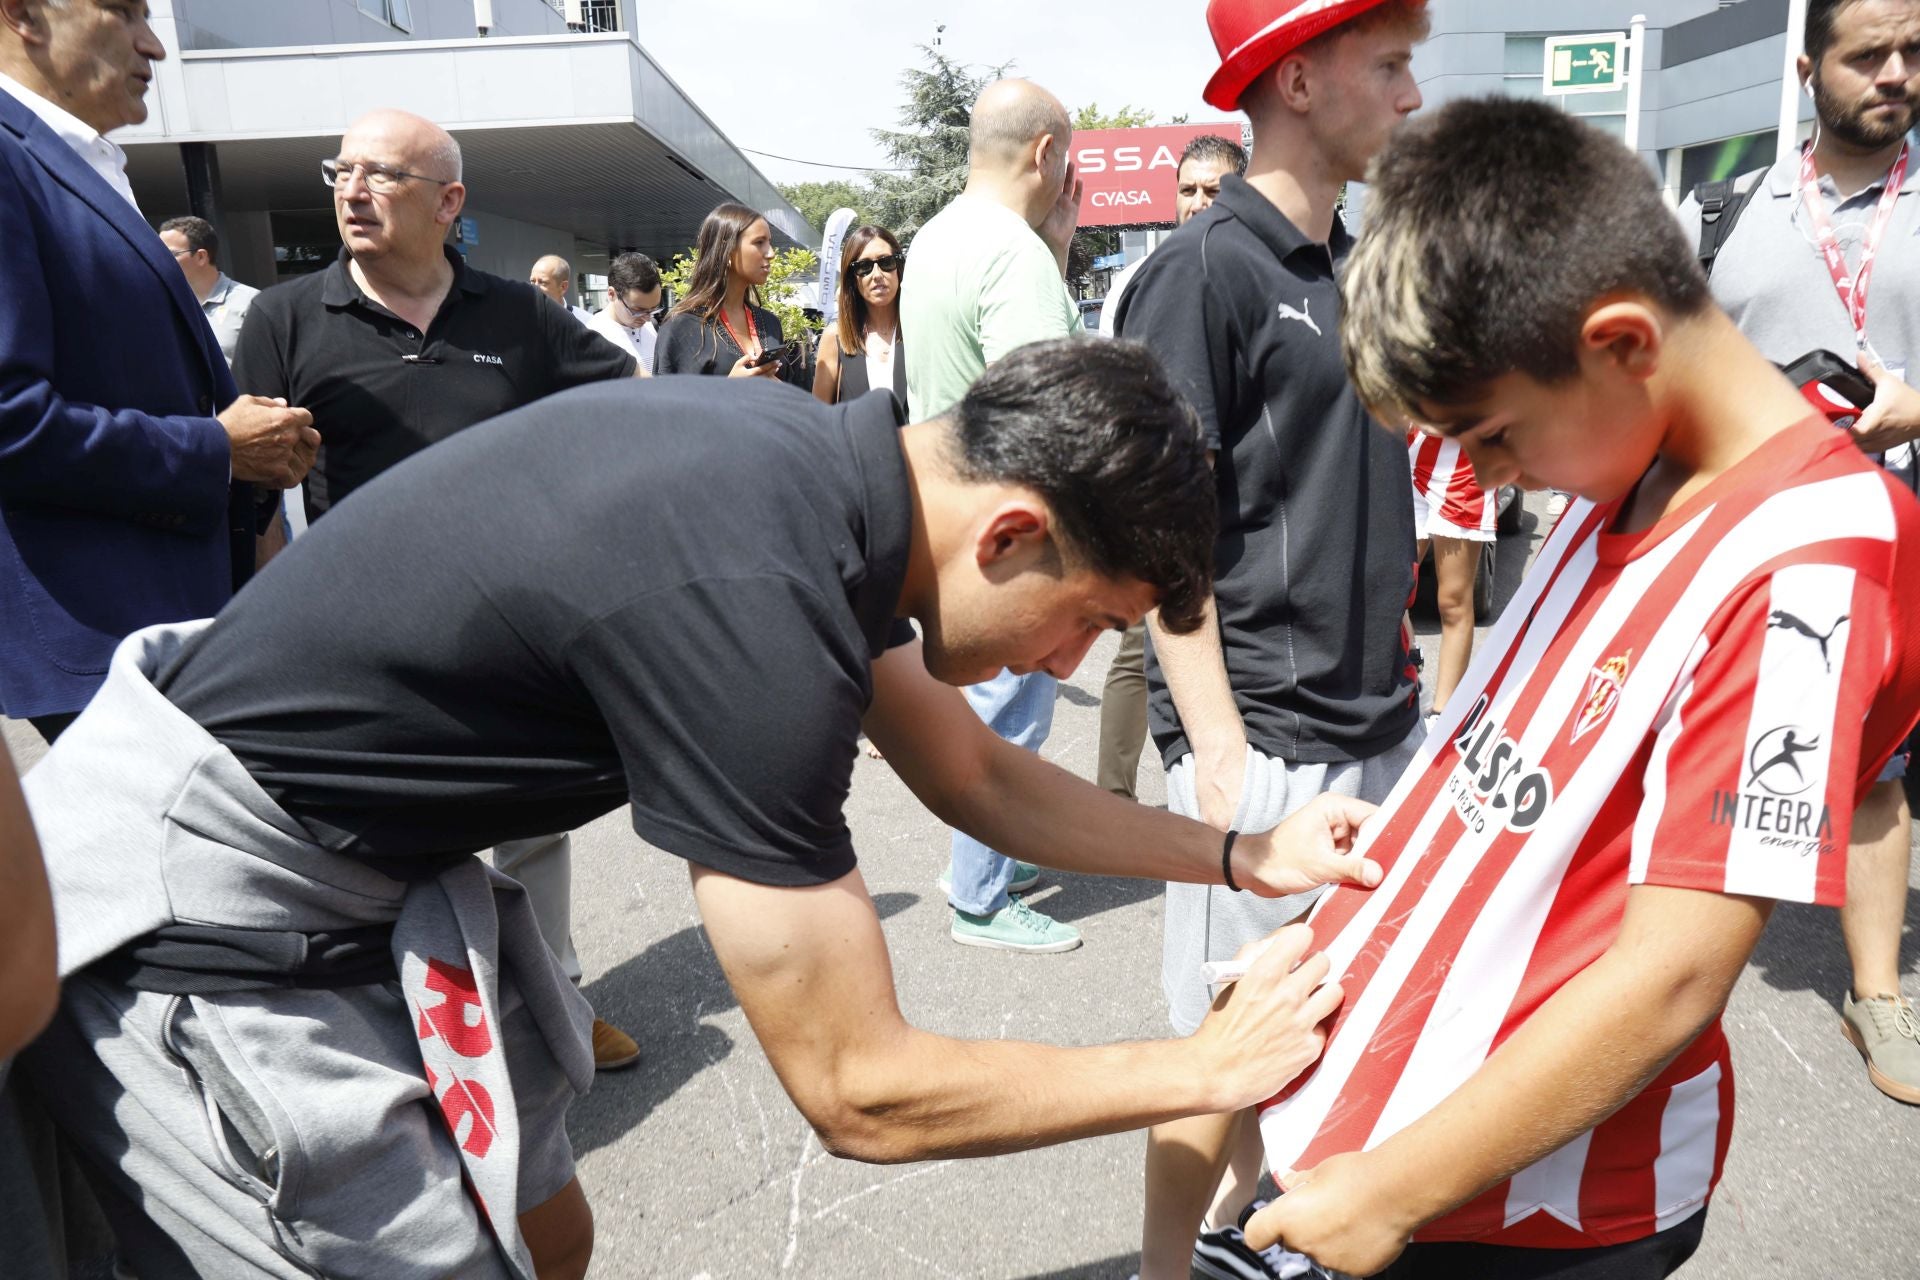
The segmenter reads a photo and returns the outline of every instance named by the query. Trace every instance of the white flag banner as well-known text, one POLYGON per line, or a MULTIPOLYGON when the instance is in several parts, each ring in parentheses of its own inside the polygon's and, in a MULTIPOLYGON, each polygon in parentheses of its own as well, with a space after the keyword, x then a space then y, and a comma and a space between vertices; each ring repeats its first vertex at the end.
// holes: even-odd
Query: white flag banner
POLYGON ((831 328, 836 321, 840 272, 840 260, 845 239, 856 218, 855 210, 841 207, 831 215, 824 230, 819 269, 819 289, 824 328, 831 328))

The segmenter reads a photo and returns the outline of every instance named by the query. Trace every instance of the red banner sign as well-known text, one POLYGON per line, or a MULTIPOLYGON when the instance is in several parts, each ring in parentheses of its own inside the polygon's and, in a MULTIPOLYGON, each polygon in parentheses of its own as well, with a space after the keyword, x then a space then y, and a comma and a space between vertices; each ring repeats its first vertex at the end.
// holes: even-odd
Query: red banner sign
POLYGON ((1223 123, 1083 131, 1074 133, 1071 150, 1076 170, 1084 185, 1079 226, 1088 227, 1174 223, 1178 158, 1195 137, 1212 134, 1240 143, 1242 135, 1239 123, 1223 123))

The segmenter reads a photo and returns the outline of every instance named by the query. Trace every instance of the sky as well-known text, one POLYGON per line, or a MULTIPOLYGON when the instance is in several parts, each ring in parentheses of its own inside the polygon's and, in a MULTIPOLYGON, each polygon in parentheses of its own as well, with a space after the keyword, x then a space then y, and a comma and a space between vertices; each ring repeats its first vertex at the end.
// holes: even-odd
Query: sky
POLYGON ((717 27, 712 5, 641 0, 638 41, 732 141, 771 179, 780 184, 862 177, 856 172, 770 159, 753 151, 836 165, 884 166, 888 161, 867 130, 896 127, 903 96, 898 76, 925 63, 917 46, 933 42, 936 25, 945 24, 940 51, 957 62, 983 68, 1014 61, 1013 74, 1025 75, 1053 91, 1071 111, 1094 102, 1108 112, 1126 104, 1151 111, 1156 122, 1184 113, 1196 124, 1235 118, 1205 105, 1200 91, 1218 64, 1200 0, 907 0, 891 4, 798 0, 756 8, 753 26, 734 25, 741 10, 728 5, 726 27, 717 27))

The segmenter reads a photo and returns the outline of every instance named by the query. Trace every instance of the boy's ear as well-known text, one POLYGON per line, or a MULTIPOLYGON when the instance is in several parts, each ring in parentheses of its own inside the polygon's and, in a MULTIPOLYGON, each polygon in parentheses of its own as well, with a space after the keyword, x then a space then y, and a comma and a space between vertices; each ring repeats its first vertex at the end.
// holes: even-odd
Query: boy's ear
POLYGON ((1630 377, 1645 381, 1657 370, 1666 335, 1661 318, 1642 300, 1628 299, 1599 304, 1588 315, 1581 329, 1581 348, 1584 355, 1602 360, 1630 377))

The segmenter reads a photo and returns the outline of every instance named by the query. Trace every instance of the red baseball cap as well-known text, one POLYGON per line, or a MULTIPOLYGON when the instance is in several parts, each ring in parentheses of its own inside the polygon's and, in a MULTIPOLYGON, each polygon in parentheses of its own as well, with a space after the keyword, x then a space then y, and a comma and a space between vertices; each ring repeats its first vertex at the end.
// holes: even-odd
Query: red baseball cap
POLYGON ((1210 105, 1222 110, 1237 110, 1242 96, 1253 80, 1299 46, 1374 7, 1386 0, 1210 0, 1207 14, 1209 27, 1222 63, 1207 84, 1202 96, 1210 105))

